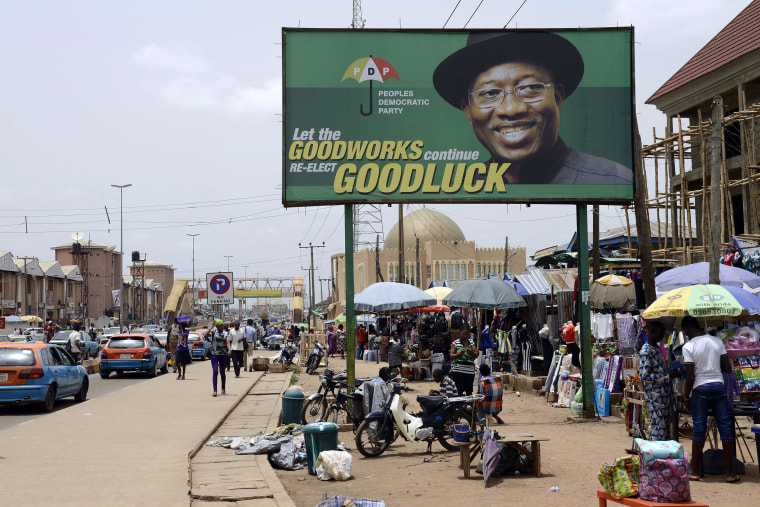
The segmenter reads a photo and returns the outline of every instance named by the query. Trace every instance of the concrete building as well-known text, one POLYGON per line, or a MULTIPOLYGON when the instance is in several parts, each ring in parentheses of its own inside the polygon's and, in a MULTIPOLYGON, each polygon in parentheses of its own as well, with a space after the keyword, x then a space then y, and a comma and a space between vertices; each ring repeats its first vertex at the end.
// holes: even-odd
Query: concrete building
POLYGON ((73 243, 69 243, 52 247, 55 253, 55 260, 64 265, 77 265, 82 275, 85 291, 82 303, 86 308, 85 316, 95 319, 104 316, 119 316, 119 306, 113 307, 112 291, 121 289, 119 277, 122 266, 122 256, 115 246, 98 244, 88 240, 79 242, 80 247, 75 247, 73 243))
MULTIPOLYGON (((399 256, 400 237, 398 223, 388 233, 382 247, 377 253, 375 249, 364 249, 354 253, 354 278, 355 294, 377 281, 391 281, 408 283, 426 289, 434 279, 439 284, 445 279, 452 287, 468 279, 486 278, 490 274, 501 277, 505 272, 518 273, 526 271, 526 255, 524 247, 510 247, 508 265, 505 270, 505 247, 478 247, 474 241, 468 241, 460 227, 444 214, 429 208, 423 208, 406 215, 403 220, 404 238, 404 278, 400 281, 399 256), (417 240, 419 240, 419 258, 417 248, 417 240)), ((340 307, 336 313, 341 313, 345 298, 345 254, 336 254, 331 257, 331 275, 333 282, 333 301, 337 301, 335 308, 340 307)))
POLYGON ((77 266, 63 266, 57 261, 40 261, 33 257, 14 257, 11 252, 0 252, 0 299, 3 316, 16 315, 35 315, 43 320, 52 319, 59 322, 65 322, 72 318, 82 318, 82 278, 77 266))

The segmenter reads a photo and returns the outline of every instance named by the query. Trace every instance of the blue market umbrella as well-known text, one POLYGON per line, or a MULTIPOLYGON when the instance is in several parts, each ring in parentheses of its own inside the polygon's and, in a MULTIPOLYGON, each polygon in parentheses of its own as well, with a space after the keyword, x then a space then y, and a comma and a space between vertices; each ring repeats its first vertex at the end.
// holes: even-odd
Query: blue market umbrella
MULTIPOLYGON (((655 278, 655 286, 659 294, 675 289, 700 284, 709 284, 709 262, 699 262, 671 269, 662 273, 655 278)), ((720 285, 747 288, 753 291, 760 288, 760 277, 747 270, 720 264, 719 273, 720 285)))

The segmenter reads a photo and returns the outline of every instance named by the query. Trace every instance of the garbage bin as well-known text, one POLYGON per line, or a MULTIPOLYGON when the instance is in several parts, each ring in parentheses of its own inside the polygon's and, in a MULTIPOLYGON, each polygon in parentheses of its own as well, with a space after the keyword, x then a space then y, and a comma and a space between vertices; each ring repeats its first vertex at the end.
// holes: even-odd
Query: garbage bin
POLYGON ((320 452, 328 450, 337 450, 338 436, 339 428, 337 424, 329 422, 318 422, 305 425, 303 431, 305 440, 306 454, 309 474, 316 475, 316 463, 320 452))
POLYGON ((299 389, 292 388, 287 391, 281 396, 282 401, 281 420, 282 424, 300 423, 301 419, 301 413, 305 397, 302 391, 299 389))

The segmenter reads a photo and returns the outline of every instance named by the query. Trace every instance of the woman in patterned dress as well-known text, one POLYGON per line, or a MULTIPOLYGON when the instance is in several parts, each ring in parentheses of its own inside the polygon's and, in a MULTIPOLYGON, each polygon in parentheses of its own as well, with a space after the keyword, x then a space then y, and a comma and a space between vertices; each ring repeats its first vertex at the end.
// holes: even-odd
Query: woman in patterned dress
POLYGON ((649 440, 669 440, 669 422, 671 415, 673 403, 673 391, 667 361, 659 345, 665 334, 665 327, 661 322, 651 321, 646 324, 647 332, 647 341, 640 350, 640 357, 639 374, 645 391, 646 405, 649 415, 649 440))
POLYGON ((339 324, 337 332, 337 348, 341 355, 341 359, 345 359, 345 355, 347 348, 346 333, 344 329, 343 324, 339 324))

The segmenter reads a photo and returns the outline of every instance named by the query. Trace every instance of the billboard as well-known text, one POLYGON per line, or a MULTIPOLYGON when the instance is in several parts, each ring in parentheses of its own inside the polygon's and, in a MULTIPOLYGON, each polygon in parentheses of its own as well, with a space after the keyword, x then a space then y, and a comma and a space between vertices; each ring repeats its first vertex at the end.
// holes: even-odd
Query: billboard
POLYGON ((239 299, 242 298, 260 298, 258 297, 267 298, 282 298, 282 289, 254 289, 252 290, 235 290, 235 297, 239 299))
POLYGON ((633 197, 633 28, 629 27, 574 30, 510 30, 492 31, 283 29, 283 205, 292 206, 357 203, 436 202, 494 203, 499 202, 629 202, 633 197))

